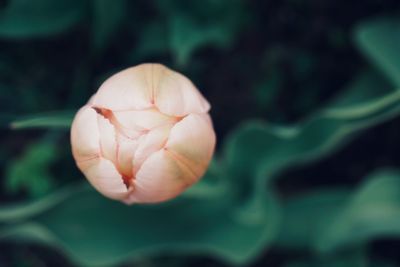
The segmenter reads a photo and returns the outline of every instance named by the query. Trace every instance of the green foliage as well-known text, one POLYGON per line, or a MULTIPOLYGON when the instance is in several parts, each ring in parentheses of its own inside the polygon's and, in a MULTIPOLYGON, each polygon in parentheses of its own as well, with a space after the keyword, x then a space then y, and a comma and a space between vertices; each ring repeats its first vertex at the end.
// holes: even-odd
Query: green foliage
POLYGON ((300 250, 307 249, 317 251, 331 252, 340 248, 356 247, 376 238, 386 236, 398 236, 400 229, 398 222, 400 214, 400 203, 399 192, 400 175, 398 171, 392 170, 381 170, 370 175, 362 185, 353 193, 349 190, 335 189, 320 191, 293 198, 287 201, 284 207, 284 220, 286 224, 282 228, 278 241, 279 246, 291 249, 300 250))
MULTIPOLYGON (((288 207, 289 220, 281 220, 278 202, 271 187, 266 185, 283 167, 316 160, 338 148, 341 143, 360 130, 392 117, 400 112, 400 93, 395 91, 385 95, 337 107, 333 103, 329 109, 323 110, 297 127, 272 127, 260 122, 254 122, 238 128, 226 142, 220 162, 214 162, 206 177, 185 195, 171 202, 154 206, 145 206, 137 205, 129 207, 106 199, 85 185, 68 189, 28 205, 4 207, 0 210, 0 221, 4 226, 0 236, 4 239, 16 239, 56 246, 77 263, 94 266, 108 266, 148 254, 173 252, 210 254, 231 263, 241 264, 250 260, 259 254, 261 250, 274 241, 280 225, 288 223, 287 229, 281 228, 288 237, 282 236, 278 239, 281 244, 289 243, 294 246, 313 240, 315 232, 301 230, 291 224, 297 216, 304 216, 307 209, 311 209, 309 215, 319 213, 311 207, 321 208, 319 214, 326 221, 316 222, 315 228, 324 231, 329 220, 338 209, 337 207, 347 195, 337 191, 333 193, 320 193, 321 198, 313 196, 312 200, 296 201, 293 207, 288 207), (92 243, 95 238, 101 238, 108 241, 92 243), (291 213, 300 210, 298 204, 303 212, 298 215, 291 213), (213 192, 208 190, 214 186, 213 192), (237 238, 242 242, 234 242, 237 238), (114 246, 110 250, 110 242, 114 246)), ((370 90, 375 90, 374 84, 370 83, 370 90)), ((370 237, 380 233, 375 231, 370 237)), ((351 89, 350 95, 356 95, 351 89)))
POLYGON ((340 209, 340 212, 335 220, 331 222, 325 233, 320 236, 317 244, 319 249, 326 250, 357 244, 370 240, 378 236, 399 236, 400 232, 400 227, 398 223, 400 218, 400 173, 392 170, 383 170, 368 177, 366 182, 354 195, 347 204, 340 209))
POLYGON ((194 3, 194 7, 189 7, 185 1, 180 0, 167 3, 159 2, 159 9, 166 17, 168 36, 167 42, 175 62, 179 66, 186 66, 191 58, 192 54, 200 48, 208 46, 213 46, 217 48, 226 48, 230 46, 238 32, 242 28, 246 21, 247 15, 245 11, 246 7, 243 2, 235 0, 231 1, 224 0, 218 1, 207 0, 200 3, 194 3))
POLYGON ((399 51, 400 43, 400 20, 396 18, 389 18, 385 17, 385 18, 371 20, 361 23, 356 29, 355 38, 356 36, 356 41, 362 52, 373 61, 394 84, 395 86, 400 87, 400 55, 399 51))
POLYGON ((41 114, 31 115, 23 117, 12 119, 8 119, 9 123, 9 127, 16 130, 18 129, 33 128, 62 128, 69 129, 72 122, 73 117, 74 113, 73 111, 62 111, 58 112, 50 112, 41 114))
POLYGON ((107 45, 117 32, 124 18, 127 6, 125 0, 107 1, 109 0, 92 0, 93 10, 93 44, 95 51, 101 51, 105 49, 107 45))
POLYGON ((4 38, 24 38, 41 37, 62 32, 77 24, 83 17, 85 9, 86 1, 74 1, 62 0, 58 1, 44 0, 33 1, 25 0, 13 0, 2 10, 0 20, 0 36, 4 38))
POLYGON ((22 157, 11 162, 6 171, 6 176, 5 185, 8 192, 13 193, 24 191, 29 195, 33 197, 37 197, 42 196, 54 188, 54 183, 53 176, 51 175, 49 170, 50 164, 54 162, 57 158, 57 152, 54 143, 47 141, 43 141, 41 142, 35 143, 29 146, 22 156, 22 157))

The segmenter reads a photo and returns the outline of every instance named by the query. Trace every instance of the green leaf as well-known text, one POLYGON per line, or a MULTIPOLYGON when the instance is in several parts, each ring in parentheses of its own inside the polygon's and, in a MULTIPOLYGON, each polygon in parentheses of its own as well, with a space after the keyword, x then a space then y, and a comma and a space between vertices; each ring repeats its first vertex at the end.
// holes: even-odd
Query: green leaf
POLYGON ((400 236, 400 172, 393 170, 381 170, 368 176, 366 181, 360 188, 332 222, 320 236, 318 240, 318 248, 324 251, 331 250, 341 247, 361 244, 370 240, 381 237, 392 236, 400 236))
MULTIPOLYGON (((0 210, 0 239, 30 241, 57 247, 77 263, 87 265, 111 265, 123 262, 128 259, 163 253, 207 254, 234 264, 242 264, 251 261, 276 239, 281 223, 281 212, 273 191, 268 185, 282 168, 297 164, 318 160, 337 149, 356 133, 398 115, 400 111, 400 91, 379 94, 371 92, 382 88, 373 83, 366 83, 370 86, 360 89, 371 91, 368 99, 355 97, 353 102, 339 101, 298 125, 289 127, 278 127, 259 122, 250 123, 234 132, 224 145, 222 158, 213 163, 206 176, 201 181, 182 196, 170 202, 157 205, 135 205, 130 207, 106 199, 87 186, 67 189, 34 203, 17 206, 3 206, 0 210), (92 242, 100 238, 108 242, 92 242)), ((308 238, 309 234, 305 233, 298 238, 308 238)), ((350 89, 349 95, 359 95, 350 89)))
POLYGON ((130 57, 132 61, 144 60, 149 57, 156 55, 160 55, 167 54, 169 47, 167 35, 166 26, 159 21, 152 21, 143 26, 142 32, 139 36, 138 40, 137 45, 133 50, 130 57))
MULTIPOLYGON (((264 187, 266 182, 271 183, 280 171, 290 166, 308 163, 320 159, 337 150, 362 130, 397 116, 400 112, 400 91, 395 91, 383 95, 371 94, 376 97, 361 101, 356 97, 353 103, 344 105, 342 101, 337 106, 334 102, 326 109, 322 110, 314 116, 295 126, 274 126, 258 121, 253 121, 242 126, 230 135, 223 147, 222 167, 230 178, 241 184, 242 192, 246 192, 247 188, 256 183, 256 190, 264 187)), ((254 208, 258 199, 249 197, 241 203, 244 216, 255 217, 254 208)), ((349 88, 347 93, 355 96, 354 90, 374 91, 381 90, 380 84, 370 83, 364 88, 349 88)))
POLYGON ((368 176, 363 184, 353 194, 350 190, 336 189, 322 190, 289 199, 285 205, 281 231, 277 243, 279 247, 300 250, 308 250, 320 252, 335 252, 340 250, 365 246, 367 242, 382 237, 400 236, 400 227, 398 223, 400 216, 400 172, 393 170, 380 170, 368 176))
MULTIPOLYGON (((181 197, 170 202, 158 205, 137 205, 129 206, 106 199, 86 185, 69 188, 36 202, 27 205, 3 207, 0 210, 0 223, 4 226, 0 231, 0 239, 27 241, 50 245, 59 248, 77 264, 92 266, 107 266, 114 265, 132 258, 141 258, 147 255, 161 252, 165 253, 208 254, 232 263, 243 263, 257 256, 266 245, 271 242, 278 226, 279 214, 275 201, 272 195, 266 192, 260 195, 264 209, 257 211, 263 215, 263 220, 257 222, 240 219, 236 216, 236 206, 229 194, 224 193, 202 196, 189 192, 181 197), (92 242, 100 239, 108 242, 92 242)), ((196 186, 200 186, 208 180, 219 179, 209 174, 196 186)))
POLYGON ((219 47, 223 46, 230 42, 231 35, 225 32, 225 29, 219 25, 206 25, 203 23, 197 22, 190 17, 181 15, 172 17, 170 23, 170 36, 169 41, 171 50, 178 65, 184 66, 189 61, 190 57, 195 50, 201 47, 209 44, 213 44, 219 47))
POLYGON ((49 192, 54 186, 53 178, 49 170, 50 165, 57 159, 57 152, 54 143, 46 141, 42 141, 33 144, 28 147, 21 158, 13 160, 6 170, 5 188, 8 192, 13 193, 24 191, 32 197, 39 197, 49 192))
POLYGON ((75 113, 74 111, 55 111, 53 112, 43 113, 22 117, 12 120, 9 124, 10 128, 18 130, 20 129, 39 128, 60 128, 69 129, 72 123, 73 117, 75 113))
POLYGON ((0 14, 0 37, 9 38, 24 38, 41 37, 54 34, 59 33, 68 29, 75 25, 82 18, 85 11, 86 1, 78 1, 60 0, 56 1, 48 0, 38 0, 34 1, 26 0, 11 0, 5 8, 0 14))
POLYGON ((96 51, 100 51, 104 50, 118 30, 126 14, 127 5, 125 0, 117 0, 113 1, 103 0, 92 0, 93 16, 93 44, 96 51))
POLYGON ((350 190, 335 188, 337 189, 324 189, 291 198, 283 205, 284 210, 281 229, 279 237, 277 241, 277 245, 282 248, 296 250, 314 249, 317 241, 320 236, 336 217, 348 201, 351 194, 350 190))
MULTIPOLYGON (((296 164, 309 162, 314 159, 318 159, 338 149, 348 141, 353 135, 361 130, 372 126, 397 116, 400 111, 400 92, 394 90, 393 92, 362 101, 355 98, 353 102, 345 104, 341 100, 337 105, 333 103, 327 108, 308 119, 294 126, 281 126, 271 125, 258 121, 254 121, 240 127, 237 131, 233 133, 223 147, 225 157, 223 162, 230 176, 240 180, 245 180, 249 177, 255 177, 259 180, 272 179, 278 171, 286 167, 290 164, 296 164)), ((369 87, 361 88, 365 91, 374 91, 381 90, 380 84, 368 83, 369 87)), ((356 95, 351 87, 349 95, 356 95)), ((356 90, 361 89, 357 86, 356 90)))
POLYGON ((175 1, 168 2, 162 1, 157 1, 157 7, 161 13, 166 13, 166 23, 168 31, 168 43, 176 64, 184 66, 188 63, 193 53, 202 48, 207 46, 220 49, 228 48, 233 42, 235 38, 242 29, 248 17, 246 6, 243 1, 232 0, 230 1, 225 0, 219 1, 207 0, 199 2, 175 1))
POLYGON ((367 21, 360 24, 355 30, 355 34, 356 42, 360 49, 376 66, 382 70, 385 75, 392 81, 395 86, 400 87, 400 49, 399 51, 400 43, 400 20, 398 19, 381 18, 367 21))

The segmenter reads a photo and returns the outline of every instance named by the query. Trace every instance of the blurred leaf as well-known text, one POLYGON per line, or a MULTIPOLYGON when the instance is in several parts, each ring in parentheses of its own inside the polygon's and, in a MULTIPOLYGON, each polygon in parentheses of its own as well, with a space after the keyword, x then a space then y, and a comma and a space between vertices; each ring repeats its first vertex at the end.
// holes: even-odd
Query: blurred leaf
MULTIPOLYGON (((358 131, 394 117, 400 112, 400 91, 381 94, 368 94, 375 97, 361 100, 357 99, 351 103, 336 105, 332 103, 329 109, 325 109, 296 127, 273 127, 260 122, 250 123, 240 128, 230 136, 224 147, 222 161, 214 161, 205 178, 181 197, 172 201, 158 205, 135 205, 130 207, 106 199, 96 192, 86 186, 69 189, 54 194, 35 203, 16 206, 3 206, 0 210, 0 222, 3 226, 0 234, 0 238, 11 240, 15 239, 42 243, 58 247, 76 262, 85 265, 111 265, 122 262, 130 258, 135 258, 150 254, 169 253, 208 254, 231 263, 241 264, 252 260, 276 239, 281 219, 279 207, 273 193, 266 182, 271 180, 282 168, 290 165, 319 159, 338 148, 344 141, 358 131), (99 238, 108 242, 95 242, 99 238), (214 186, 213 192, 208 190, 214 186)), ((331 203, 335 207, 334 199, 325 199, 320 203, 331 203)), ((306 232, 297 238, 310 238, 310 232, 306 232)), ((375 84, 370 84, 365 90, 376 90, 375 84)), ((332 195, 339 200, 341 195, 332 195)), ((349 95, 357 95, 350 91, 349 95)), ((315 224, 319 227, 324 224, 315 224)))
POLYGON ((319 191, 290 199, 285 206, 284 211, 283 223, 278 241, 279 247, 301 250, 307 249, 315 251, 331 252, 340 249, 363 246, 367 242, 380 237, 395 236, 400 236, 400 227, 398 223, 400 219, 400 172, 391 170, 382 170, 367 177, 365 183, 353 194, 348 190, 332 189, 319 191))
POLYGON ((365 53, 367 57, 371 59, 395 85, 395 86, 400 87, 400 49, 399 51, 400 43, 400 20, 398 19, 380 18, 382 19, 374 19, 362 23, 356 28, 355 33, 356 41, 361 51, 365 53))
POLYGON ((321 234, 318 242, 318 246, 322 251, 331 250, 340 247, 358 244, 380 237, 391 236, 400 236, 400 172, 392 170, 382 170, 367 177, 366 181, 342 210, 335 220, 334 219, 325 232, 321 234))
POLYGON ((188 63, 193 53, 199 49, 208 46, 218 48, 225 48, 229 47, 242 29, 245 24, 248 17, 247 10, 244 1, 238 0, 224 0, 218 1, 210 0, 198 1, 193 1, 171 0, 173 1, 157 1, 157 9, 165 16, 168 33, 167 40, 176 64, 184 66, 188 63))
MULTIPOLYGON (((334 102, 326 109, 322 110, 314 116, 297 125, 288 127, 275 126, 255 121, 243 125, 236 131, 231 134, 223 146, 223 156, 222 166, 230 178, 241 184, 242 191, 246 191, 250 184, 256 184, 256 190, 262 190, 266 182, 273 182, 273 178, 277 176, 278 172, 292 165, 309 163, 314 160, 318 160, 335 151, 345 144, 349 139, 362 130, 397 116, 400 112, 400 91, 395 91, 374 98, 345 105, 341 102, 337 108, 334 102)), ((241 201, 243 217, 256 217, 255 207, 260 206, 257 199, 248 197, 246 201, 241 201)), ((371 83, 366 88, 349 88, 347 94, 354 95, 353 91, 361 89, 375 91, 381 87, 371 83)))
MULTIPOLYGON (((232 263, 241 263, 246 262, 258 255, 265 245, 271 242, 278 225, 279 213, 272 195, 265 192, 260 196, 263 204, 263 209, 258 211, 264 219, 259 222, 240 220, 235 217, 236 207, 230 196, 232 192, 199 198, 197 194, 194 198, 190 193, 172 201, 158 205, 137 205, 129 206, 106 199, 85 184, 84 186, 66 189, 39 201, 27 205, 4 207, 0 209, 0 223, 6 224, 0 232, 0 239, 18 239, 24 241, 37 242, 58 247, 78 264, 93 266, 107 266, 116 264, 131 258, 141 258, 147 255, 161 252, 168 253, 209 254, 232 263), (108 242, 92 242, 100 239, 108 242)), ((209 173, 197 186, 210 179, 213 174, 209 173)))
POLYGON ((282 72, 278 71, 276 68, 272 70, 270 75, 259 83, 253 88, 253 94, 255 98, 255 102, 261 111, 265 111, 273 105, 273 103, 282 84, 283 78, 282 72))
POLYGON ((49 192, 53 188, 54 184, 49 169, 50 165, 57 159, 57 152, 54 143, 46 141, 40 141, 29 146, 21 158, 15 159, 8 166, 6 173, 5 186, 7 191, 11 193, 16 193, 21 191, 25 191, 32 197, 36 197, 41 196, 49 192))
POLYGON ((166 54, 168 51, 168 42, 167 38, 166 25, 158 21, 154 20, 155 21, 150 22, 143 27, 143 31, 139 38, 137 45, 133 50, 131 54, 132 61, 136 61, 144 59, 151 56, 166 54))
POLYGON ((195 50, 207 44, 213 44, 218 47, 224 47, 231 41, 232 35, 223 27, 219 25, 207 25, 202 22, 197 22, 191 17, 180 15, 171 18, 170 23, 170 37, 169 41, 171 50, 178 65, 184 66, 189 61, 190 57, 195 50))
POLYGON ((56 111, 52 112, 33 115, 28 116, 19 118, 11 121, 10 126, 13 129, 17 129, 40 128, 64 128, 69 130, 73 119, 73 117, 76 112, 72 111, 56 111))
POLYGON ((316 241, 336 217, 339 212, 341 211, 351 195, 350 190, 340 189, 323 189, 315 192, 308 193, 301 196, 293 197, 286 202, 284 206, 284 212, 281 229, 277 244, 279 246, 286 249, 295 249, 299 250, 303 249, 315 249, 316 241))
POLYGON ((96 51, 102 51, 111 41, 118 29, 121 24, 126 13, 127 6, 125 0, 117 0, 113 1, 105 0, 92 0, 93 12, 93 44, 96 51))
POLYGON ((357 103, 361 103, 375 99, 381 97, 390 93, 393 91, 393 86, 388 82, 386 78, 382 76, 379 72, 369 69, 368 69, 361 72, 357 75, 355 77, 342 92, 335 96, 332 102, 327 106, 329 107, 331 106, 336 108, 340 107, 344 107, 353 105, 357 103))
MULTIPOLYGON (((262 181, 266 178, 271 179, 275 173, 290 164, 304 163, 323 156, 339 148, 355 133, 396 116, 400 113, 400 94, 397 90, 388 94, 363 101, 355 100, 352 106, 349 102, 346 106, 341 101, 337 108, 334 102, 326 109, 321 111, 314 116, 297 125, 285 127, 270 125, 254 121, 243 126, 232 134, 224 146, 224 160, 225 166, 230 176, 245 180, 249 177, 256 177, 262 181)), ((365 91, 371 91, 381 90, 380 85, 369 83, 369 87, 361 88, 365 91)), ((355 94, 350 87, 350 94, 355 94)))
POLYGON ((26 0, 10 0, 9 2, 0 14, 0 37, 11 38, 23 38, 40 37, 58 33, 67 30, 77 23, 82 17, 85 11, 86 1, 79 1, 59 0, 55 1, 49 0, 38 0, 34 1, 26 0))

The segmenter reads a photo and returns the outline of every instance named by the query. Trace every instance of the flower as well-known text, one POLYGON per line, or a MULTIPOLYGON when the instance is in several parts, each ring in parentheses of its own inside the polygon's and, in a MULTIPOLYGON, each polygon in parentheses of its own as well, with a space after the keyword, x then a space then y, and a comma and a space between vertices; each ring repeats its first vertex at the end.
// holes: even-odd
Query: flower
POLYGON ((152 203, 165 201, 177 196, 194 183, 205 173, 214 151, 216 139, 209 113, 209 104, 188 78, 160 64, 142 64, 124 70, 107 79, 88 103, 79 110, 74 119, 71 130, 72 152, 78 167, 94 187, 105 196, 128 204, 137 203, 152 203))

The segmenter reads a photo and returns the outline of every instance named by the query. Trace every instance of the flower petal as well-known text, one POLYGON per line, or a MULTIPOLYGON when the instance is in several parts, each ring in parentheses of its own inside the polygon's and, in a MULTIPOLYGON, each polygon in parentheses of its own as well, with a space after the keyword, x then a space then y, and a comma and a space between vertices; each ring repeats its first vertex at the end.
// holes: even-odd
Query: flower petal
POLYGON ((154 98, 155 104, 160 111, 168 115, 181 117, 191 113, 206 113, 210 109, 210 105, 204 97, 200 93, 190 80, 181 74, 171 70, 159 64, 155 64, 153 70, 153 77, 158 80, 155 81, 154 94, 154 98))
POLYGON ((134 110, 152 107, 152 87, 151 82, 152 64, 142 64, 140 65, 126 69, 112 76, 103 83, 96 94, 93 100, 94 106, 102 108, 109 109, 113 111, 124 110, 134 110))
POLYGON ((181 169, 172 157, 163 149, 154 153, 145 161, 140 169, 137 173, 133 184, 134 190, 129 195, 125 202, 129 204, 134 202, 145 203, 152 203, 164 201, 172 198, 178 195, 186 188, 192 184, 195 179, 191 173, 181 169))
POLYGON ((136 111, 118 111, 113 113, 117 121, 124 127, 132 130, 143 129, 147 130, 164 124, 170 122, 175 122, 176 118, 164 114, 160 112, 154 108, 144 110, 136 111))
POLYGON ((152 130, 147 134, 142 137, 139 143, 139 145, 136 151, 133 159, 134 169, 135 174, 149 155, 161 149, 165 144, 168 138, 169 133, 174 124, 168 124, 156 128, 152 130))
POLYGON ((75 117, 71 127, 71 142, 73 155, 76 161, 86 160, 95 157, 99 156, 100 152, 100 146, 99 139, 100 139, 98 126, 97 121, 97 117, 98 115, 95 110, 87 106, 83 106, 78 112, 75 117))
POLYGON ((85 175, 89 181, 99 192, 108 197, 114 199, 118 200, 122 200, 128 196, 129 191, 125 185, 121 176, 117 170, 112 162, 106 159, 100 157, 95 159, 90 160, 78 163, 78 166, 85 175))
POLYGON ((116 161, 117 149, 116 137, 116 133, 114 127, 109 121, 109 120, 100 115, 97 116, 99 130, 100 132, 100 138, 101 152, 103 157, 107 159, 112 161, 115 165, 116 161))
POLYGON ((133 176, 133 158, 139 142, 141 139, 141 137, 137 139, 133 139, 127 138, 123 135, 119 134, 118 137, 117 161, 118 170, 127 178, 132 178, 133 176))
POLYGON ((214 150, 216 139, 215 134, 210 123, 209 115, 205 114, 200 115, 198 114, 190 114, 175 125, 171 130, 168 142, 165 146, 169 152, 173 154, 174 157, 193 172, 199 177, 203 175, 211 159, 214 150))

